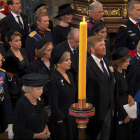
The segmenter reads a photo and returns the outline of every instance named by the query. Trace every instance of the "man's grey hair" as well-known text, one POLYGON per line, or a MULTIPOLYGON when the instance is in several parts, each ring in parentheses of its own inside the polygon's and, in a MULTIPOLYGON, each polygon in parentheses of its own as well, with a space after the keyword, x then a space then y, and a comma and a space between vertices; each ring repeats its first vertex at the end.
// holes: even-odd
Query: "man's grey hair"
POLYGON ((96 10, 96 8, 103 7, 102 3, 101 3, 97 1, 96 1, 90 4, 90 11, 95 12, 96 10))
POLYGON ((128 3, 127 8, 128 12, 133 10, 134 8, 134 4, 140 4, 140 1, 132 0, 128 3))
POLYGON ((79 32, 79 28, 73 28, 73 30, 72 28, 68 34, 67 38, 73 39, 76 32, 77 34, 79 32))

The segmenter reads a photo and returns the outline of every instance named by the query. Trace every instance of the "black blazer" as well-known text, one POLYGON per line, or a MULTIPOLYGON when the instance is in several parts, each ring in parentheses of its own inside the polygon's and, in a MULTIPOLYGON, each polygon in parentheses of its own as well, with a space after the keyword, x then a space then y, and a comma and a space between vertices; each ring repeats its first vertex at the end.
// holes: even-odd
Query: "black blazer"
POLYGON ((112 108, 110 109, 114 109, 114 78, 113 74, 110 70, 109 68, 110 64, 108 59, 106 58, 104 58, 104 60, 108 68, 109 74, 109 80, 106 78, 104 74, 100 69, 93 58, 91 57, 93 56, 89 56, 87 60, 87 91, 86 89, 87 97, 87 102, 92 104, 95 108, 95 116, 91 118, 91 120, 89 124, 92 128, 92 133, 94 132, 93 137, 95 137, 96 138, 100 131, 102 125, 103 125, 105 117, 110 107, 112 108))
POLYGON ((140 37, 140 31, 136 25, 128 19, 124 24, 125 25, 121 25, 117 33, 116 38, 115 47, 116 49, 120 47, 126 47, 131 50, 134 50, 136 47, 139 41, 140 37))
POLYGON ((75 56, 71 50, 68 43, 68 40, 65 41, 57 45, 56 47, 59 46, 63 47, 65 50, 70 52, 71 56, 71 63, 72 61, 71 66, 69 71, 73 74, 74 78, 75 79, 78 72, 78 55, 79 51, 77 48, 77 57, 75 57, 75 56))
MULTIPOLYGON (((24 25, 24 29, 22 29, 16 21, 12 14, 11 13, 9 14, 4 18, 1 20, 1 28, 2 40, 5 44, 6 42, 5 38, 8 31, 11 30, 17 31, 21 33, 22 37, 21 36, 22 41, 22 45, 23 47, 25 46, 25 42, 27 35, 28 37, 29 32, 28 21, 28 17, 26 15, 22 14, 20 14, 22 18, 24 25)), ((6 49, 8 49, 7 47, 6 49)))

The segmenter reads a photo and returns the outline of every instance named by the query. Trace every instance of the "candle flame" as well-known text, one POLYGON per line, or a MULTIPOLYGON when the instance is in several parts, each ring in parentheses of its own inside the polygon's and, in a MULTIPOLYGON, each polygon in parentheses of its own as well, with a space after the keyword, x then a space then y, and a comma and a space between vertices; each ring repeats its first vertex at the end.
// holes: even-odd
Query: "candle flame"
POLYGON ((83 22, 85 22, 85 16, 83 16, 83 22))

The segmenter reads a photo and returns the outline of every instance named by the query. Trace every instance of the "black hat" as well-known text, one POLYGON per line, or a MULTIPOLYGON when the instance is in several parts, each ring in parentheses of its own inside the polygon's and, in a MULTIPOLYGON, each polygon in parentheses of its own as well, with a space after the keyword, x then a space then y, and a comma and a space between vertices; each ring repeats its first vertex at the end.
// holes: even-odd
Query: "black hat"
POLYGON ((8 30, 7 37, 8 41, 11 41, 11 37, 14 33, 15 31, 14 30, 10 30, 9 32, 8 30))
POLYGON ((70 4, 68 3, 63 5, 62 4, 59 8, 58 6, 58 15, 54 17, 56 18, 60 17, 62 15, 73 13, 76 11, 72 9, 70 4))
POLYGON ((98 22, 95 24, 94 25, 91 30, 91 34, 92 33, 100 26, 104 25, 105 27, 105 23, 101 21, 99 22, 98 22))
POLYGON ((58 46, 54 48, 51 53, 51 56, 53 64, 58 64, 56 63, 60 60, 61 56, 65 53, 63 52, 66 52, 66 48, 65 50, 62 46, 58 46))
POLYGON ((39 86, 45 86, 47 83, 49 78, 48 75, 41 74, 37 73, 29 73, 31 74, 27 74, 22 77, 23 85, 26 86, 38 87, 39 86))
POLYGON ((36 46, 37 50, 41 49, 46 43, 51 42, 53 41, 49 40, 45 39, 47 38, 42 38, 44 39, 40 39, 37 43, 36 46))
POLYGON ((113 61, 121 58, 128 54, 129 54, 129 52, 127 48, 128 47, 123 47, 116 49, 112 54, 112 59, 113 61))
MULTIPOLYGON (((47 5, 45 4, 39 4, 39 5, 35 7, 35 13, 40 7, 45 6, 47 5)), ((47 8, 49 8, 48 5, 47 8)))
POLYGON ((7 72, 16 73, 18 72, 18 68, 20 64, 20 62, 18 58, 14 56, 8 56, 5 60, 2 65, 2 68, 6 70, 7 72))

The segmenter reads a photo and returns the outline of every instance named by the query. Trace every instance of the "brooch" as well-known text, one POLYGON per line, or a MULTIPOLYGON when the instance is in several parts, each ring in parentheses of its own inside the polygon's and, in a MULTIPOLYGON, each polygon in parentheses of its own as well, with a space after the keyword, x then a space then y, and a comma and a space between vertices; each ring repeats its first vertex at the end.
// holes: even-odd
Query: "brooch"
POLYGON ((109 66, 109 70, 112 72, 114 72, 113 66, 109 66))
POLYGON ((130 36, 135 36, 137 34, 135 33, 131 33, 130 36))
POLYGON ((61 81, 62 85, 64 85, 63 80, 62 78, 61 81))

